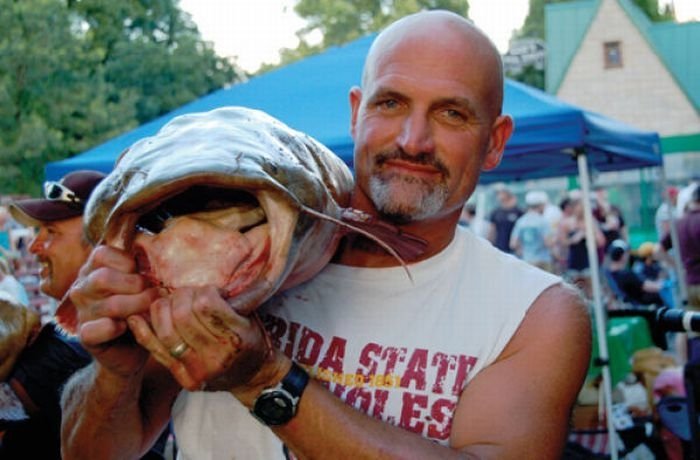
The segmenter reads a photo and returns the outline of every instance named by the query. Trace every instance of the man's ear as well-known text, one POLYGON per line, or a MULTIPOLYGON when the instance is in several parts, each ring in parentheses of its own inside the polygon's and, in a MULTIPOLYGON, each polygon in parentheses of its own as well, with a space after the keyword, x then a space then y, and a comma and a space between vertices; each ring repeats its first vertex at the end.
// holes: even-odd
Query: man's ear
POLYGON ((351 108, 351 122, 350 131, 353 138, 355 137, 355 131, 357 119, 362 98, 362 90, 356 86, 351 88, 349 95, 349 100, 351 108))
POLYGON ((492 126, 490 135, 488 148, 481 169, 483 171, 488 171, 493 169, 498 166, 502 158, 506 143, 510 137, 514 128, 514 124, 512 118, 507 115, 502 115, 497 117, 492 126))

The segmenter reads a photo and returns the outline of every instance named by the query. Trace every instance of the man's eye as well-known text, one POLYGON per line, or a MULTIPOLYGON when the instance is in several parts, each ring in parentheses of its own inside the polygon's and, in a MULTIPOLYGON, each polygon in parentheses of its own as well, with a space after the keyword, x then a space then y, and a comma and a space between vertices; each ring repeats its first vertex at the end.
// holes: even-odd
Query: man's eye
POLYGON ((377 106, 383 109, 394 109, 398 107, 399 103, 394 99, 385 99, 387 100, 382 100, 377 103, 377 106))
POLYGON ((449 119, 463 121, 461 120, 466 120, 467 118, 463 113, 457 110, 452 109, 448 109, 446 110, 445 111, 445 117, 449 119))

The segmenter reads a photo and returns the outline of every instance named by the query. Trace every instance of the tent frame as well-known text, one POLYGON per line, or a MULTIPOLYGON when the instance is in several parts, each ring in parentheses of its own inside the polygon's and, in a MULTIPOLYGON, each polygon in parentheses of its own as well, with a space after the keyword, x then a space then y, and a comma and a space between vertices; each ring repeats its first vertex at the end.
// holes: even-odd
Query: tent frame
POLYGON ((575 154, 579 172, 584 210, 584 218, 586 238, 586 245, 590 271, 593 300, 593 306, 599 354, 596 364, 601 367, 605 410, 610 452, 613 460, 618 460, 618 452, 616 431, 613 423, 612 394, 612 383, 607 339, 606 310, 603 305, 599 268, 598 254, 595 237, 593 212, 591 205, 591 196, 590 177, 586 153, 584 149, 576 149, 575 154))

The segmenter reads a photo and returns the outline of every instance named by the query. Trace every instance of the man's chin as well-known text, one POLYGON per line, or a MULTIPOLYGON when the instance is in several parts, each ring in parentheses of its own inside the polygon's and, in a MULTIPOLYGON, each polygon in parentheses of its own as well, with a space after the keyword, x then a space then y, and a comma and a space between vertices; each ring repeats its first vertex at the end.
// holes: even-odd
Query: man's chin
POLYGON ((55 295, 55 288, 54 290, 50 283, 42 281, 40 284, 40 291, 43 295, 52 298, 56 299, 60 298, 55 295))
POLYGON ((424 219, 438 212, 444 203, 445 197, 441 190, 428 188, 423 183, 414 181, 388 180, 382 182, 374 180, 371 184, 371 198, 379 212, 384 218, 396 224, 405 224, 424 219))

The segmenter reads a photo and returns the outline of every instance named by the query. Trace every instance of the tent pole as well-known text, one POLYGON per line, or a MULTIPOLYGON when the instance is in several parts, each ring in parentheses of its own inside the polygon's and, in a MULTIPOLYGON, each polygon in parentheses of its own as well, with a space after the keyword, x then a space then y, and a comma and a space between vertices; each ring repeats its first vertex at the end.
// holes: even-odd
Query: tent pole
MULTIPOLYGON (((663 199, 666 204, 667 217, 670 224, 670 232, 672 247, 671 256, 675 265, 675 270, 677 278, 677 288, 673 289, 679 293, 679 304, 673 306, 677 308, 685 308, 688 299, 686 281, 685 271, 680 254, 680 246, 676 218, 674 214, 675 205, 672 204, 668 195, 668 188, 664 165, 660 166, 660 178, 662 189, 662 193, 663 199)), ((656 236, 661 239, 663 235, 656 236)))
POLYGON ((602 303, 601 286, 599 273, 598 258, 590 196, 590 180, 586 154, 581 150, 577 149, 576 154, 581 185, 586 235, 586 242, 593 298, 593 305, 599 352, 599 363, 601 367, 606 418, 611 459, 618 460, 617 435, 613 424, 612 397, 612 388, 607 341, 606 313, 602 303))

